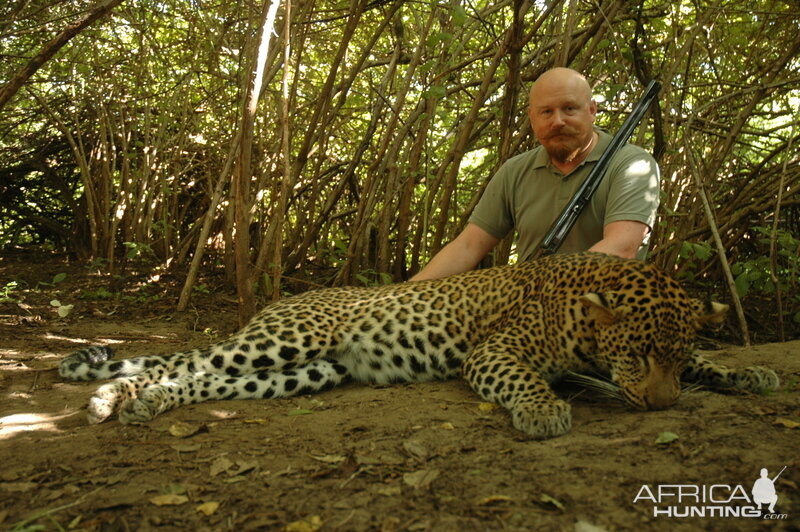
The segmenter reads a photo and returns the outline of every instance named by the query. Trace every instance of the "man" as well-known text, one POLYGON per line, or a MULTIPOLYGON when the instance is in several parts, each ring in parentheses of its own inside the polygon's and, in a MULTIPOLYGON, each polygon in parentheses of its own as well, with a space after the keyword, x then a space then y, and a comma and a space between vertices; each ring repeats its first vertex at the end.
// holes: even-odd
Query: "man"
POLYGON ((760 478, 756 480, 751 491, 753 497, 753 501, 760 511, 762 504, 767 504, 769 514, 775 513, 774 508, 778 498, 774 485, 775 479, 770 479, 768 475, 768 469, 762 468, 760 472, 760 478))
MULTIPOLYGON (((519 233, 517 249, 520 260, 528 260, 553 222, 575 192, 611 140, 611 135, 594 127, 597 107, 586 79, 576 71, 565 68, 556 68, 543 73, 532 86, 529 98, 529 116, 533 131, 541 146, 506 161, 490 182, 463 231, 437 254, 411 281, 443 277, 473 269, 515 226, 519 233)), ((626 143, 614 156, 603 180, 559 250, 564 253, 589 250, 626 257, 644 258, 647 248, 647 237, 654 223, 659 197, 659 172, 655 160, 641 148, 626 143)))

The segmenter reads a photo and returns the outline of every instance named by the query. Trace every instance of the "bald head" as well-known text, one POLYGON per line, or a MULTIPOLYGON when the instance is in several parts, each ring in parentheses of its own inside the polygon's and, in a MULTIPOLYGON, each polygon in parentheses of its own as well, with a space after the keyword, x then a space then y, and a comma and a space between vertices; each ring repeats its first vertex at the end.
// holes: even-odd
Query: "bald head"
POLYGON ((539 141, 544 147, 553 161, 560 164, 562 169, 577 165, 583 160, 591 149, 595 135, 593 129, 597 107, 592 99, 591 88, 583 75, 571 69, 565 68, 554 68, 541 75, 530 90, 529 115, 533 131, 539 141))
POLYGON ((578 72, 572 69, 561 67, 557 67, 543 73, 536 81, 531 88, 529 96, 531 106, 538 99, 546 95, 556 91, 561 92, 568 92, 577 98, 587 103, 591 101, 592 97, 591 88, 588 82, 584 76, 578 72))

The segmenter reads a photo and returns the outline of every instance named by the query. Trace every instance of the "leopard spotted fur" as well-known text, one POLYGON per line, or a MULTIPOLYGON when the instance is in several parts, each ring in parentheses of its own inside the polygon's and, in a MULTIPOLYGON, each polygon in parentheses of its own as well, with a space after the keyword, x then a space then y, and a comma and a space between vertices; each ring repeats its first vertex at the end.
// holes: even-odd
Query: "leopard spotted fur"
POLYGON ((351 380, 382 383, 423 381, 463 376, 478 396, 509 409, 515 427, 537 439, 564 435, 571 427, 570 405, 555 394, 549 385, 569 372, 606 372, 620 388, 626 401, 638 409, 668 408, 678 399, 681 378, 720 388, 734 388, 758 392, 776 388, 779 380, 773 370, 757 367, 730 369, 693 354, 695 331, 705 323, 722 321, 728 306, 692 300, 679 284, 653 265, 592 253, 553 256, 530 262, 469 272, 442 279, 368 288, 329 288, 289 297, 265 307, 243 329, 218 344, 185 352, 113 361, 108 347, 86 348, 63 359, 59 374, 70 380, 116 379, 98 388, 88 405, 88 420, 97 424, 117 412, 122 423, 141 423, 179 405, 218 399, 272 398, 317 392, 351 380))

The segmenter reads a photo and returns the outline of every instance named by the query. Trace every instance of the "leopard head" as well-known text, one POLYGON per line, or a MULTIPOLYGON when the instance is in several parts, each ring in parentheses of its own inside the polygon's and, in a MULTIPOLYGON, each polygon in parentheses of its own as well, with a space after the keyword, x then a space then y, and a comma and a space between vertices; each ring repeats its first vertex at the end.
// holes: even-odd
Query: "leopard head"
POLYGON ((594 324, 594 332, 598 350, 598 361, 611 375, 612 379, 621 389, 622 395, 631 406, 642 410, 667 408, 676 402, 681 391, 680 377, 693 351, 695 335, 698 329, 709 323, 723 323, 728 305, 711 302, 707 303, 689 297, 677 283, 670 279, 666 291, 663 286, 626 285, 624 289, 605 292, 590 292, 580 298, 594 324))

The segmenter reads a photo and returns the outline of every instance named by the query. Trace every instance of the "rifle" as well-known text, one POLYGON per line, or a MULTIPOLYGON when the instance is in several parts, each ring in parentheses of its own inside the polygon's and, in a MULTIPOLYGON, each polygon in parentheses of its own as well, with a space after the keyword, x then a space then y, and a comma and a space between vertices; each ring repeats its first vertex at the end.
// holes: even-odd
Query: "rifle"
POLYGON ((579 188, 549 229, 542 241, 532 256, 531 260, 547 255, 553 254, 558 250, 584 208, 600 184, 613 156, 618 150, 629 138, 647 110, 660 91, 662 85, 657 81, 653 80, 647 86, 643 94, 638 102, 608 145, 579 188))
POLYGON ((778 478, 784 472, 787 467, 788 466, 784 466, 782 470, 772 479, 772 483, 774 484, 774 483, 778 478))

